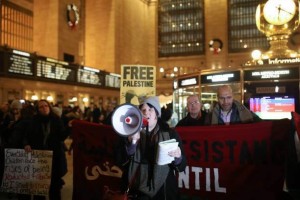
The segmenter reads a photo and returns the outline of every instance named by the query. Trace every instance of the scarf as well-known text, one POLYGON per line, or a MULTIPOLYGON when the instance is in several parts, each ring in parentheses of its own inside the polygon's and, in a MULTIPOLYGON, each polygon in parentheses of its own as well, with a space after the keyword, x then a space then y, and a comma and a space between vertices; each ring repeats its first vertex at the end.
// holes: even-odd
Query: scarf
POLYGON ((50 134, 50 116, 45 116, 39 115, 39 118, 41 122, 43 137, 43 146, 46 150, 47 146, 47 140, 50 134))
MULTIPOLYGON (((248 110, 245 106, 240 103, 236 101, 233 101, 233 105, 234 104, 232 108, 233 109, 235 108, 237 110, 239 119, 242 123, 246 123, 253 122, 253 117, 251 111, 248 110)), ((219 120, 218 118, 220 114, 220 107, 218 103, 213 110, 212 113, 212 115, 211 124, 215 125, 218 124, 219 120)), ((232 115, 234 115, 234 112, 232 112, 232 115)), ((229 123, 235 123, 233 122, 229 121, 231 122, 229 123)))
POLYGON ((137 178, 135 186, 139 191, 151 197, 155 196, 156 194, 165 182, 168 175, 170 169, 168 165, 157 165, 156 162, 157 151, 158 142, 170 139, 169 132, 163 132, 159 131, 159 126, 157 125, 152 132, 148 133, 144 131, 141 131, 140 142, 137 147, 137 149, 133 159, 131 162, 129 169, 129 180, 131 180, 140 164, 140 173, 135 177, 137 178))

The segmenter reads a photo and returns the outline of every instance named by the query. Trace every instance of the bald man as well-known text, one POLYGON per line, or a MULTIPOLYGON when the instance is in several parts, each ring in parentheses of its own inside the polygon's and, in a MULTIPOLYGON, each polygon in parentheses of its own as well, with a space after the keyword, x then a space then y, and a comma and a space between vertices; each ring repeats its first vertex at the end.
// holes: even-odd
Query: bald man
POLYGON ((257 121, 261 121, 261 119, 256 115, 239 102, 235 100, 234 101, 232 88, 228 85, 223 85, 218 88, 217 94, 218 102, 218 103, 213 109, 208 119, 211 120, 207 123, 214 125, 225 125, 243 123, 249 123, 257 121))

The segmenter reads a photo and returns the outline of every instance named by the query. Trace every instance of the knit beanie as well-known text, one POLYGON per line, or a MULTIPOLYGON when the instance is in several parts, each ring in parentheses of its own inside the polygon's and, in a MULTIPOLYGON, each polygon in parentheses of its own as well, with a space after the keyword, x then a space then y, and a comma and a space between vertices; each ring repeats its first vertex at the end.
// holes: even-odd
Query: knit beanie
POLYGON ((161 115, 161 108, 159 102, 159 98, 156 96, 150 96, 152 97, 148 97, 145 99, 144 100, 141 104, 141 105, 146 103, 152 105, 154 107, 158 114, 158 117, 162 116, 161 115))

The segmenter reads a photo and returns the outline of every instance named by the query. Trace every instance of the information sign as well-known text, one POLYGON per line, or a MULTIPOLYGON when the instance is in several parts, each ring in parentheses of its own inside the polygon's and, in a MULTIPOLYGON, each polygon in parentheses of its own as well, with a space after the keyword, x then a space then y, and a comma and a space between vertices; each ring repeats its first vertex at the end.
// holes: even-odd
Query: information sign
POLYGON ((106 74, 105 77, 105 86, 109 87, 120 88, 120 76, 116 74, 114 74, 108 73, 110 74, 106 74))
POLYGON ((29 75, 33 76, 33 58, 29 56, 26 56, 20 55, 16 53, 8 53, 8 73, 18 74, 29 75))
POLYGON ((91 69, 83 68, 82 69, 78 69, 77 76, 78 74, 77 79, 79 83, 93 84, 94 85, 103 86, 104 84, 105 75, 99 70, 95 69, 91 69))
POLYGON ((37 77, 41 77, 45 78, 54 79, 65 81, 70 81, 74 82, 76 77, 76 70, 72 67, 69 66, 68 63, 54 60, 55 59, 42 58, 38 58, 37 61, 37 77))

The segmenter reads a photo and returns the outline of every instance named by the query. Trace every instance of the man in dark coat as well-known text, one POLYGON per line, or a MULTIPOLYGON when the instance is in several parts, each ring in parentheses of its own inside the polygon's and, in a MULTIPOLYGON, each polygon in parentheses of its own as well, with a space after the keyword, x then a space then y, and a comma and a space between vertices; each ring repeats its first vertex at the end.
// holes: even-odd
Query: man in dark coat
POLYGON ((182 119, 177 123, 176 127, 181 126, 200 126, 205 124, 206 117, 207 113, 206 112, 201 110, 201 105, 202 105, 199 99, 198 95, 192 95, 187 98, 187 106, 188 112, 187 116, 182 119))

